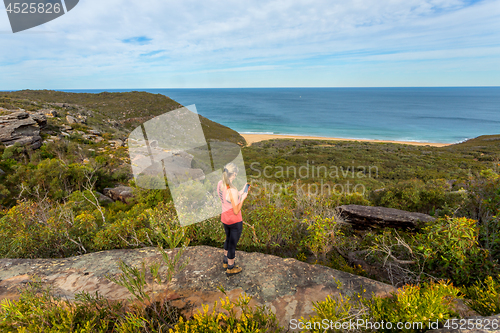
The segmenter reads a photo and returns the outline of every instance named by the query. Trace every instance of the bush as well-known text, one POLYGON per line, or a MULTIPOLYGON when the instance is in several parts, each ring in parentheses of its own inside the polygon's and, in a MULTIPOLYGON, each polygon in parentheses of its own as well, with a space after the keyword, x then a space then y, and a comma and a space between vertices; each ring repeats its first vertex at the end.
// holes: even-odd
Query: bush
POLYGON ((424 254, 426 260, 425 261, 426 272, 438 277, 450 279, 458 285, 468 285, 480 279, 484 279, 488 273, 499 269, 489 258, 489 252, 481 247, 478 242, 479 229, 477 226, 477 221, 463 217, 465 218, 441 218, 423 228, 421 233, 416 236, 416 249, 424 254))
POLYGON ((310 332, 406 332, 425 332, 428 328, 430 322, 443 321, 457 315, 453 310, 452 300, 459 294, 459 290, 450 284, 441 282, 437 283, 424 283, 420 285, 407 285, 397 290, 391 297, 383 298, 374 296, 370 299, 365 298, 360 294, 356 293, 350 296, 340 294, 336 299, 329 296, 325 301, 313 303, 316 314, 307 321, 301 318, 304 327, 310 332), (355 322, 363 320, 363 325, 359 328, 335 326, 335 323, 355 322), (397 322, 404 324, 422 322, 422 327, 404 328, 397 328, 397 322), (383 327, 380 326, 381 322, 385 323, 383 327), (372 324, 379 323, 378 327, 372 324), (393 326, 389 327, 388 322, 393 326), (374 326, 370 328, 370 323, 374 326))
POLYGON ((220 299, 221 307, 224 311, 217 311, 217 301, 213 307, 213 311, 209 312, 208 304, 203 306, 203 312, 199 312, 191 319, 186 321, 181 318, 170 333, 177 333, 186 332, 199 333, 212 332, 216 333, 231 332, 261 333, 268 332, 285 332, 285 330, 279 326, 276 316, 265 307, 257 307, 253 310, 249 305, 251 298, 246 295, 241 295, 236 302, 232 302, 227 298, 224 300, 220 299), (237 316, 237 307, 241 312, 237 316))
POLYGON ((401 182, 388 187, 383 191, 378 194, 372 194, 373 200, 376 206, 381 206, 415 212, 427 213, 427 214, 435 212, 438 209, 443 209, 444 207, 457 205, 455 197, 447 193, 448 186, 444 180, 435 180, 425 183, 421 180, 414 179, 410 181, 401 182))
POLYGON ((495 279, 491 276, 486 277, 483 284, 480 280, 472 286, 463 289, 464 294, 466 295, 468 299, 466 303, 469 307, 483 316, 488 316, 500 313, 500 274, 495 279))
POLYGON ((309 225, 307 229, 308 233, 306 237, 301 243, 315 255, 316 259, 321 255, 322 259, 326 261, 326 255, 336 246, 343 242, 343 233, 338 222, 335 218, 324 218, 320 216, 315 216, 310 219, 303 220, 303 222, 309 225))
POLYGON ((377 330, 385 332, 425 332, 429 327, 429 323, 437 321, 443 322, 450 318, 458 315, 453 309, 452 301, 458 297, 460 291, 452 285, 441 281, 438 283, 423 283, 420 285, 407 285, 401 288, 394 294, 392 298, 381 298, 375 297, 371 300, 365 303, 370 310, 372 322, 379 322, 383 321, 393 323, 393 329, 377 330), (417 327, 397 329, 395 327, 397 322, 406 323, 412 323, 421 322, 424 327, 417 327))
POLYGON ((335 327, 335 323, 349 322, 347 318, 355 322, 360 319, 366 320, 368 317, 367 307, 363 304, 361 295, 357 294, 350 296, 339 294, 338 297, 331 298, 333 297, 328 296, 325 301, 319 302, 313 302, 313 307, 316 313, 316 315, 307 320, 301 318, 297 328, 303 328, 310 332, 320 333, 327 332, 359 332, 356 329, 352 330, 347 327, 335 327))
POLYGON ((119 302, 111 303, 97 295, 94 297, 84 292, 75 295, 76 302, 63 301, 60 297, 52 296, 50 289, 42 289, 39 279, 34 282, 30 282, 21 292, 19 301, 2 300, 0 311, 0 315, 3 319, 0 323, 0 330, 11 332, 28 332, 32 333, 59 332, 77 332, 81 333, 108 332, 117 325, 123 315, 123 305, 119 302))
POLYGON ((107 222, 96 234, 94 240, 94 248, 97 250, 104 250, 139 247, 150 246, 154 245, 151 239, 150 216, 151 210, 147 209, 144 204, 136 204, 127 211, 119 211, 113 214, 108 210, 106 217, 107 222))
POLYGON ((262 206, 256 207, 245 214, 249 225, 245 226, 241 239, 239 243, 242 247, 246 247, 250 249, 257 247, 270 252, 280 252, 292 249, 296 249, 297 244, 293 241, 293 237, 299 226, 297 221, 294 217, 293 211, 287 207, 279 207, 271 202, 262 206))
POLYGON ((64 205, 60 206, 47 199, 38 202, 30 201, 24 201, 7 211, 6 215, 0 219, 0 257, 27 258, 44 258, 63 257, 84 252, 90 247, 90 243, 81 243, 90 240, 97 227, 94 217, 87 213, 83 213, 74 218, 73 213, 69 207, 64 205))

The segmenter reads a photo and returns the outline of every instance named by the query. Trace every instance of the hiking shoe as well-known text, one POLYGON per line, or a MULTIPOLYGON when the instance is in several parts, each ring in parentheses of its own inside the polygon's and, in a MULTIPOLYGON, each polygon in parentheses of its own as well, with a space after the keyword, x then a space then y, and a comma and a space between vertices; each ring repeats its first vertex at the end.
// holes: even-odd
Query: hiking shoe
POLYGON ((226 269, 227 269, 228 265, 227 263, 223 263, 223 268, 226 269))
POLYGON ((226 269, 227 269, 228 265, 228 260, 227 256, 224 256, 223 259, 223 268, 226 269))
POLYGON ((236 265, 232 265, 234 266, 228 266, 226 270, 226 275, 229 276, 235 275, 241 272, 242 270, 242 268, 236 265))

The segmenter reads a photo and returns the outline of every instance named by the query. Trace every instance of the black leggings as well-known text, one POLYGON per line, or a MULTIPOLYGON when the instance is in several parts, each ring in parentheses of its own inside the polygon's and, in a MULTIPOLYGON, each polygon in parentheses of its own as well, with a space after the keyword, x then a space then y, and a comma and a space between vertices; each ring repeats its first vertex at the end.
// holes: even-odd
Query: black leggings
POLYGON ((233 259, 235 258, 236 246, 240 238, 242 231, 243 222, 241 220, 240 222, 229 225, 223 224, 226 235, 226 239, 224 243, 224 250, 225 250, 229 251, 227 255, 228 259, 233 259))

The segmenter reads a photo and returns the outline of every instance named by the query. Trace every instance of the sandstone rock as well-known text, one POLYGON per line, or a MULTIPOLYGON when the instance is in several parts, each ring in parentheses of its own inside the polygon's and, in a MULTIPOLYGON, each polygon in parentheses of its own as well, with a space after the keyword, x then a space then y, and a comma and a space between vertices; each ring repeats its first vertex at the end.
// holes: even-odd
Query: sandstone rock
POLYGON ((119 187, 111 188, 105 188, 103 191, 104 195, 114 200, 119 200, 125 203, 130 199, 134 197, 133 192, 133 188, 124 186, 117 186, 119 187))
POLYGON ((205 172, 200 168, 192 168, 193 155, 190 154, 183 151, 175 151, 165 152, 160 148, 151 147, 154 156, 158 156, 158 159, 162 158, 162 162, 151 163, 151 159, 146 148, 143 150, 136 150, 131 158, 131 162, 141 170, 141 174, 136 178, 137 184, 141 184, 144 176, 146 181, 149 176, 163 175, 165 169, 170 184, 178 184, 190 180, 196 181, 205 179, 205 172))
POLYGON ((114 140, 110 140, 109 143, 113 144, 115 147, 119 147, 123 146, 123 141, 118 139, 114 140))
POLYGON ((434 221, 434 218, 426 214, 410 212, 391 208, 354 205, 343 205, 338 208, 342 216, 355 227, 363 228, 368 227, 388 227, 411 228, 419 227, 422 222, 434 221))
POLYGON ((101 135, 103 134, 99 131, 97 130, 90 130, 89 132, 92 134, 100 136, 101 135))
POLYGON ((73 130, 73 128, 72 127, 68 125, 64 125, 63 128, 66 132, 67 131, 73 130))
POLYGON ((45 115, 41 113, 34 113, 30 114, 31 118, 36 121, 40 128, 44 128, 47 124, 47 119, 45 115))
POLYGON ((67 114, 66 119, 69 124, 77 124, 78 122, 76 118, 72 116, 68 115, 67 114))
POLYGON ((102 204, 107 204, 115 202, 110 197, 106 196, 103 194, 99 192, 97 192, 99 202, 102 204))
MULTIPOLYGON (((392 286, 366 278, 319 265, 312 265, 293 259, 285 259, 270 255, 237 251, 236 261, 244 270, 239 274, 228 278, 222 267, 223 249, 205 246, 197 246, 188 248, 181 258, 182 262, 189 257, 189 263, 184 270, 175 274, 169 289, 164 286, 154 288, 162 299, 175 299, 174 304, 187 316, 194 314, 203 304, 207 304, 212 308, 215 301, 227 297, 217 287, 223 287, 230 299, 234 300, 244 292, 253 297, 251 305, 267 305, 276 315, 282 326, 288 327, 290 319, 307 318, 315 313, 312 302, 324 301, 328 295, 336 296, 340 294, 353 296, 357 291, 367 298, 371 298, 372 292, 377 296, 388 296, 396 290, 392 286)), ((73 299, 76 292, 84 290, 90 293, 98 293, 111 300, 123 300, 131 296, 127 289, 113 283, 105 278, 105 274, 115 275, 121 273, 118 264, 119 258, 130 265, 139 266, 142 260, 151 263, 161 260, 161 254, 154 248, 149 248, 104 251, 71 258, 57 259, 0 259, 0 299, 15 299, 19 297, 16 288, 29 278, 28 274, 37 274, 47 284, 53 287, 55 293, 73 299)), ((163 263, 159 273, 165 276, 166 268, 163 263)), ((178 249, 167 251, 174 256, 178 249)))
MULTIPOLYGON (((452 303, 452 307, 454 311, 458 313, 461 318, 477 316, 479 316, 479 314, 473 310, 468 307, 465 303, 463 299, 455 298, 452 303)), ((500 321, 499 324, 500 326, 500 321)))
POLYGON ((9 146, 13 145, 16 143, 23 145, 31 145, 32 148, 36 149, 40 147, 42 143, 42 139, 40 135, 40 125, 46 124, 46 118, 42 115, 37 115, 33 116, 26 112, 15 112, 4 116, 0 116, 0 143, 9 146))

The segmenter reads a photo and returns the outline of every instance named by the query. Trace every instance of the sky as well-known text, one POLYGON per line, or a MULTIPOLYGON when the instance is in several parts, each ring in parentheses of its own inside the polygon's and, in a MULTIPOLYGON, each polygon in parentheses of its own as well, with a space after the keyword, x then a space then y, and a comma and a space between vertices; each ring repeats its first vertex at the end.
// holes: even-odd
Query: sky
POLYGON ((0 8, 0 90, 37 89, 123 89, 146 88, 298 87, 401 87, 424 86, 500 86, 500 0, 264 0, 245 1, 227 0, 182 1, 160 0, 80 0, 79 4, 66 14, 41 26, 13 34, 4 7, 0 8))

